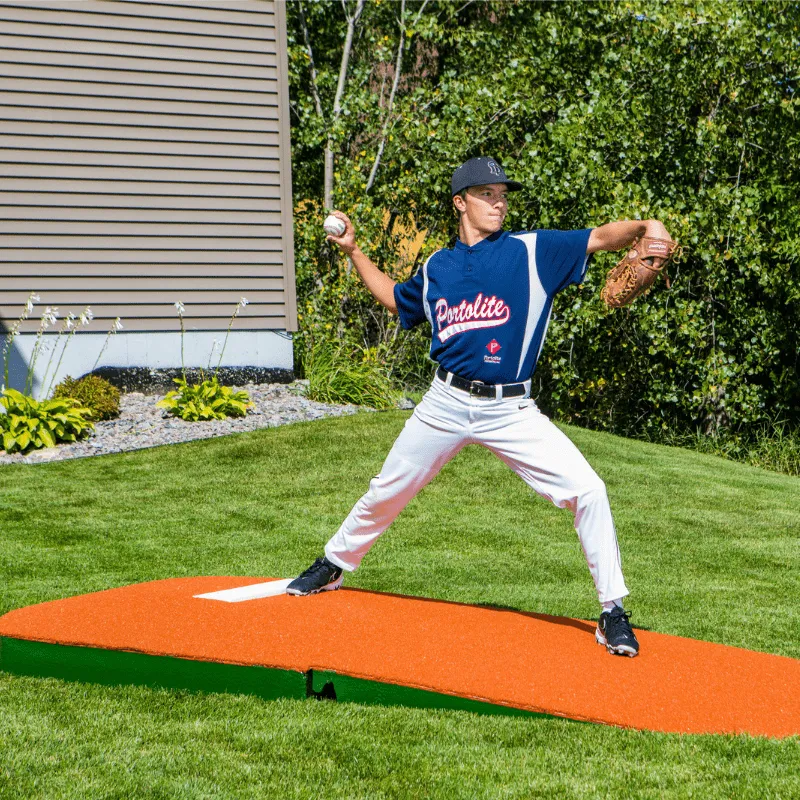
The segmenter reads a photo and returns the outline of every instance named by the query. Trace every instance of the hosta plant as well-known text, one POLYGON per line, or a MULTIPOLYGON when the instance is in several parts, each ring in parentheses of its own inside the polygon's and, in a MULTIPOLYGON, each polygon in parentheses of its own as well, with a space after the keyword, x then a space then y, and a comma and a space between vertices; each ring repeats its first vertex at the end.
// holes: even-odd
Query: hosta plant
POLYGON ((164 399, 158 402, 157 406, 167 409, 169 414, 179 417, 186 421, 196 421, 245 416, 248 409, 253 407, 246 392, 242 390, 237 391, 229 387, 220 385, 216 376, 196 384, 191 384, 183 377, 173 379, 179 388, 169 392, 164 399))
POLYGON ((6 389, 0 399, 0 403, 6 408, 6 414, 0 414, 0 427, 3 448, 7 453, 24 452, 29 449, 38 449, 46 447, 53 447, 60 442, 73 442, 81 436, 93 429, 93 424, 89 420, 91 413, 90 409, 84 407, 72 398, 62 398, 50 400, 38 401, 13 389, 6 389))

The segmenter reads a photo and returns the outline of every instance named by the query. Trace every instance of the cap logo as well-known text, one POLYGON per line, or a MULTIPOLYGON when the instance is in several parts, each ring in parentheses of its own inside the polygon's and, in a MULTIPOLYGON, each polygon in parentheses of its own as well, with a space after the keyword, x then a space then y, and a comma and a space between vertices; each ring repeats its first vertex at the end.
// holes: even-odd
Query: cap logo
POLYGON ((487 167, 492 175, 498 176, 498 177, 502 175, 502 171, 499 167, 494 161, 490 160, 487 164, 487 167))

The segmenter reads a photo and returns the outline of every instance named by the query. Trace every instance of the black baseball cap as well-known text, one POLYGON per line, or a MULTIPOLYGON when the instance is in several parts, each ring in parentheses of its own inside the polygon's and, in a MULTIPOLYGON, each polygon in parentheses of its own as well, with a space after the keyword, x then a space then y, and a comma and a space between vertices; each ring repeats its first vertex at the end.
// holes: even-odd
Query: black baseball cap
POLYGON ((465 162, 453 173, 451 181, 451 196, 454 196, 463 190, 472 186, 500 183, 506 184, 509 191, 517 191, 523 188, 522 184, 508 179, 503 169, 493 158, 485 157, 476 157, 465 162))

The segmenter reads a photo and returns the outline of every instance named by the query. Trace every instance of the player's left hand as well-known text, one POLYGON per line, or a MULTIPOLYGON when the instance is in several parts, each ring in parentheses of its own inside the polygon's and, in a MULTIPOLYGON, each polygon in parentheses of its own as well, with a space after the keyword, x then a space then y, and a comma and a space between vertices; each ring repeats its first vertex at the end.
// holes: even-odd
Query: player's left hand
POLYGON ((635 240, 626 254, 608 273, 605 284, 601 291, 601 298, 609 307, 618 308, 627 305, 650 288, 663 268, 667 265, 674 255, 677 245, 666 233, 666 238, 651 236, 648 229, 648 234, 635 240))
MULTIPOLYGON (((647 221, 646 228, 645 237, 664 240, 670 242, 674 241, 663 224, 658 220, 652 219, 647 221)), ((660 269, 669 258, 650 257, 646 261, 656 269, 660 269)))

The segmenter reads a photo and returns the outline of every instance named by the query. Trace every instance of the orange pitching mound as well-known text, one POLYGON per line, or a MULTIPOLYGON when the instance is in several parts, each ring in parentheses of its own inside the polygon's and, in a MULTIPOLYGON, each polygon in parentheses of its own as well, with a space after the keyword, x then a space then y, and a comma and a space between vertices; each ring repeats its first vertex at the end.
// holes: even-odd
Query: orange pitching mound
MULTIPOLYGON (((783 737, 800 734, 800 660, 639 630, 641 653, 636 659, 613 657, 593 641, 594 622, 350 589, 300 599, 280 594, 246 600, 247 590, 240 590, 238 603, 196 596, 239 587, 263 585, 264 578, 200 577, 157 581, 40 604, 10 612, 0 619, 0 668, 10 672, 81 680, 255 693, 264 697, 324 696, 360 702, 469 709, 488 713, 534 713, 633 728, 678 733, 715 733, 783 737)), ((280 593, 286 581, 266 587, 280 593)))

